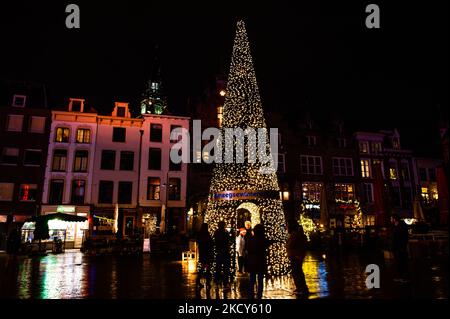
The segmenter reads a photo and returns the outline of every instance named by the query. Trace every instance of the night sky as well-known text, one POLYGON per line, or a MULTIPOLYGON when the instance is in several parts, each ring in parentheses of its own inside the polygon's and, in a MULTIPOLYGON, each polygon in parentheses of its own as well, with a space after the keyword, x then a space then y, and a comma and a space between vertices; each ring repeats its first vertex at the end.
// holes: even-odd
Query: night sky
POLYGON ((59 107, 66 104, 68 97, 83 97, 101 113, 110 112, 114 101, 128 101, 137 106, 152 68, 155 44, 159 44, 162 70, 171 111, 176 114, 185 114, 188 100, 195 101, 218 72, 228 72, 236 19, 245 19, 264 107, 268 111, 277 109, 291 118, 308 109, 321 116, 329 116, 333 113, 341 114, 355 129, 376 130, 396 127, 400 129, 404 146, 412 148, 419 154, 439 154, 437 122, 439 116, 437 108, 448 109, 449 65, 448 2, 372 1, 298 1, 290 3, 279 1, 243 5, 238 2, 222 1, 207 5, 192 1, 163 2, 151 1, 14 1, 14 5, 1 2, 0 7, 0 21, 1 56, 0 81, 33 81, 46 84, 50 107, 59 107), (365 24, 365 6, 370 3, 379 4, 381 11, 381 29, 366 29, 365 24), (66 29, 65 24, 65 6, 70 3, 79 4, 81 12, 81 29, 66 29))

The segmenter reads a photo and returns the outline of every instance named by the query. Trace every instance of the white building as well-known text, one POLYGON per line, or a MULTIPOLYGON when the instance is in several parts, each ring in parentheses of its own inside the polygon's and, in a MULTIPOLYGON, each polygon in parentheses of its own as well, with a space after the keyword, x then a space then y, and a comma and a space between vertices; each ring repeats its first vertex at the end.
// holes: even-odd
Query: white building
MULTIPOLYGON (((41 214, 47 214, 59 212, 71 213, 81 216, 88 216, 90 211, 92 179, 95 151, 95 143, 97 131, 97 115, 95 110, 86 110, 84 99, 75 99, 71 98, 67 110, 57 111, 52 111, 51 120, 51 127, 42 199, 41 214)), ((69 247, 72 242, 76 248, 81 245, 83 230, 88 225, 77 223, 70 223, 70 227, 66 231, 65 235, 67 243, 65 247, 69 247)))
POLYGON ((135 227, 140 226, 137 205, 140 139, 143 120, 138 118, 132 118, 129 109, 128 103, 116 102, 114 110, 110 116, 97 116, 98 130, 96 145, 96 154, 94 160, 92 199, 93 208, 92 212, 93 230, 94 234, 110 233, 114 228, 113 221, 116 208, 120 213, 120 218, 117 225, 125 236, 132 234, 135 227))

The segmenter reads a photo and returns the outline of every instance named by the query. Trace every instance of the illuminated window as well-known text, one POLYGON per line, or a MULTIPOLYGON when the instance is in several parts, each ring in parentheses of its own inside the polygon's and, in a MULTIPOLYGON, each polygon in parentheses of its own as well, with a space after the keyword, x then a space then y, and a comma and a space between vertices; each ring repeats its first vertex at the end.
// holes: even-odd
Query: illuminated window
POLYGON ((68 143, 69 141, 69 136, 70 132, 69 128, 58 127, 57 129, 56 127, 55 141, 57 142, 64 143, 68 143))
POLYGON ((86 150, 78 150, 75 152, 74 167, 74 171, 77 172, 85 172, 87 171, 88 163, 88 151, 86 150))
POLYGON ((289 199, 289 194, 290 196, 289 189, 289 185, 287 183, 283 183, 280 187, 280 199, 284 201, 288 201, 289 199))
POLYGON ((319 156, 309 156, 301 155, 301 172, 304 174, 310 174, 321 175, 322 173, 322 158, 319 156))
POLYGON ((320 197, 321 191, 323 186, 322 183, 307 182, 303 183, 302 184, 302 196, 303 200, 314 201, 318 202, 320 201, 320 197))
POLYGON ((365 226, 375 226, 375 216, 373 215, 366 215, 365 218, 365 226))
POLYGON ((9 131, 20 132, 22 131, 23 123, 23 115, 8 115, 7 122, 6 130, 9 131))
POLYGON ((90 143, 90 130, 88 129, 78 129, 77 131, 76 142, 79 143, 90 143))
POLYGON ((335 184, 335 199, 338 200, 348 201, 354 199, 354 188, 353 184, 335 184))
POLYGON ((428 188, 426 187, 421 187, 421 195, 424 200, 428 201, 429 199, 428 188))
POLYGON ((389 164, 389 178, 392 180, 397 180, 398 178, 397 166, 395 162, 393 161, 392 160, 389 164))
POLYGON ((19 196, 19 200, 22 201, 36 201, 37 191, 37 185, 35 184, 22 184, 20 185, 19 196))
POLYGON ((333 167, 333 174, 336 176, 353 176, 353 163, 352 158, 334 158, 332 159, 333 167))
POLYGON ((160 198, 160 178, 158 177, 148 177, 147 197, 147 200, 159 200, 160 198))
POLYGON ((361 176, 364 178, 370 178, 371 176, 370 164, 370 160, 366 159, 361 159, 360 163, 361 165, 361 176))
POLYGON ((217 108, 217 113, 218 127, 221 127, 222 126, 223 116, 223 108, 224 107, 220 106, 218 107, 217 108))
POLYGON ((64 171, 66 170, 67 154, 67 150, 59 149, 55 149, 52 163, 52 171, 64 171))
POLYGON ((369 142, 367 141, 360 141, 359 144, 360 153, 364 154, 368 154, 369 152, 369 142))

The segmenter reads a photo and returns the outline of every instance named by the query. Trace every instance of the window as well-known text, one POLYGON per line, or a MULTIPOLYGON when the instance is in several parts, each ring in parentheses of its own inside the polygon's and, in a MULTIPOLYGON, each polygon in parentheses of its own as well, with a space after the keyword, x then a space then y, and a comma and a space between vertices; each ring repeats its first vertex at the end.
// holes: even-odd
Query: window
POLYGON ((436 169, 434 168, 429 168, 428 171, 429 180, 432 182, 436 182, 436 169))
POLYGON ((392 145, 393 149, 400 149, 400 143, 398 138, 397 137, 393 137, 395 138, 392 138, 392 145))
POLYGON ((285 154, 278 154, 278 163, 277 172, 280 173, 285 173, 285 154))
POLYGON ((302 194, 303 200, 318 202, 320 201, 321 191, 323 186, 322 183, 304 182, 306 183, 302 183, 302 194))
POLYGON ((101 204, 112 204, 113 200, 113 196, 114 182, 112 181, 100 181, 99 184, 99 195, 98 202, 101 204))
POLYGON ((19 160, 19 149, 17 148, 4 147, 3 149, 1 161, 4 165, 5 164, 17 165, 19 160))
POLYGON ((86 150, 78 150, 75 152, 74 167, 74 172, 86 172, 88 167, 88 151, 86 150))
POLYGON ((354 199, 354 189, 353 184, 335 184, 335 199, 338 200, 348 201, 354 199))
POLYGON ((364 198, 366 203, 372 203, 374 202, 373 189, 373 184, 369 183, 365 183, 363 184, 364 192, 364 198))
POLYGON ((68 128, 58 127, 56 130, 55 141, 57 142, 64 143, 68 143, 69 141, 69 137, 70 131, 68 128))
POLYGON ((428 188, 426 187, 421 187, 421 194, 422 198, 426 201, 430 201, 429 200, 430 196, 429 198, 428 188))
POLYGON ((223 106, 218 106, 217 109, 217 115, 218 127, 220 128, 222 126, 223 118, 223 106))
POLYGON ((120 170, 132 171, 134 167, 134 152, 128 151, 121 151, 120 156, 120 170))
POLYGON ((306 144, 309 146, 316 146, 316 142, 317 142, 316 136, 306 136, 306 144))
MULTIPOLYGON (((170 150, 169 152, 169 170, 172 171, 181 171, 182 167, 182 162, 178 163, 174 163, 170 157, 170 150)), ((181 148, 178 152, 178 153, 181 157, 182 150, 181 152, 181 148)))
POLYGON ((333 167, 333 174, 336 176, 352 176, 354 175, 353 168, 353 163, 352 158, 334 158, 332 159, 333 167))
POLYGON ((0 183, 0 201, 12 201, 13 197, 14 187, 14 183, 0 183))
POLYGON ((407 162, 402 162, 401 165, 401 172, 403 181, 410 181, 409 166, 407 162))
POLYGON ((150 141, 153 142, 162 142, 162 125, 160 124, 151 124, 150 127, 150 141))
POLYGON ((302 155, 301 158, 301 172, 304 174, 322 174, 322 160, 320 156, 306 156, 302 155))
POLYGON ((346 148, 346 139, 344 138, 337 138, 337 142, 338 148, 346 148))
POLYGON ((115 168, 115 162, 116 152, 113 150, 104 150, 102 151, 101 164, 101 169, 104 170, 114 170, 115 168))
POLYGON ((367 141, 360 141, 359 143, 359 147, 360 153, 364 154, 368 154, 369 152, 369 142, 367 141))
POLYGON ((396 180, 398 179, 398 175, 396 162, 391 161, 390 163, 389 161, 389 178, 392 180, 396 180))
POLYGON ((419 173, 421 182, 422 181, 427 181, 427 179, 428 181, 427 172, 426 168, 419 168, 419 173))
POLYGON ((114 127, 113 130, 113 142, 125 142, 126 140, 126 128, 118 127, 114 127))
POLYGON ((159 200, 160 198, 160 178, 156 177, 148 177, 147 197, 147 200, 159 200))
POLYGON ((76 140, 77 143, 86 143, 86 144, 90 143, 90 137, 91 139, 90 133, 90 129, 77 129, 77 133, 76 140))
POLYGON ((370 164, 370 160, 366 159, 361 159, 360 164, 361 162, 361 176, 364 178, 370 178, 371 176, 370 164))
POLYGON ((401 205, 401 199, 400 188, 397 186, 393 186, 391 189, 391 202, 394 207, 400 207, 401 205))
POLYGON ((125 117, 126 113, 126 108, 124 107, 118 107, 117 110, 117 116, 120 117, 125 117))
POLYGON ((71 99, 71 111, 76 112, 82 112, 82 104, 83 106, 82 100, 75 99, 71 99))
POLYGON ((67 150, 59 149, 55 149, 52 163, 52 171, 64 171, 66 170, 67 154, 67 150))
POLYGON ((71 202, 75 204, 81 205, 84 204, 85 192, 85 186, 86 182, 83 180, 73 180, 72 183, 71 202))
POLYGON ((49 199, 49 204, 62 204, 63 199, 64 185, 64 180, 58 179, 53 179, 55 180, 51 180, 50 184, 49 199))
POLYGON ((382 151, 382 147, 381 142, 372 142, 371 144, 372 148, 372 152, 373 154, 377 154, 381 152, 382 151))
POLYGON ((132 202, 132 187, 133 183, 131 182, 120 181, 118 187, 118 203, 121 204, 131 204, 132 202))
POLYGON ((376 168, 376 166, 379 165, 381 170, 382 177, 384 178, 385 174, 384 170, 383 161, 378 159, 374 159, 372 163, 375 170, 376 168))
POLYGON ((19 196, 19 201, 36 201, 37 199, 37 185, 35 184, 22 184, 20 185, 19 196))
POLYGON ((43 117, 32 116, 30 119, 29 128, 29 132, 32 133, 44 133, 45 131, 45 123, 46 119, 47 118, 43 117))
POLYGON ((6 130, 9 131, 21 132, 22 131, 23 123, 23 115, 8 115, 7 122, 6 130))
POLYGON ((24 153, 24 165, 31 166, 39 166, 41 165, 42 151, 40 150, 25 150, 24 153))
POLYGON ((161 170, 161 149, 157 148, 150 148, 149 151, 149 158, 148 169, 151 170, 161 170))
POLYGON ((180 200, 181 198, 181 179, 177 178, 169 178, 169 182, 168 197, 169 200, 180 200))
POLYGON ((14 95, 13 97, 13 101, 12 106, 15 107, 25 107, 26 101, 26 96, 24 95, 14 95))

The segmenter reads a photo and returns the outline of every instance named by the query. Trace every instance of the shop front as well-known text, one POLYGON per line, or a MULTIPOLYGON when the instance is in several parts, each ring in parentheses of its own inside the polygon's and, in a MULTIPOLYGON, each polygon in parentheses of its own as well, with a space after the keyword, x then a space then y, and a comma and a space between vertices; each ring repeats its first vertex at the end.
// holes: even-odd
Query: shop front
MULTIPOLYGON (((77 249, 81 248, 86 235, 89 228, 89 224, 88 220, 81 222, 69 222, 58 220, 50 220, 48 223, 50 236, 50 240, 54 240, 57 238, 65 241, 65 249, 77 249)), ((88 218, 90 210, 90 206, 57 205, 59 206, 42 206, 42 215, 48 215, 58 213, 62 213, 82 217, 88 218)), ((32 241, 32 231, 22 231, 23 241, 32 241)))

